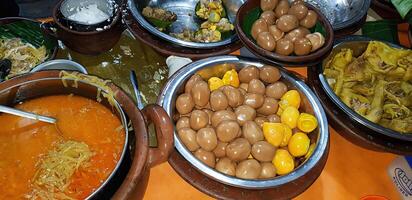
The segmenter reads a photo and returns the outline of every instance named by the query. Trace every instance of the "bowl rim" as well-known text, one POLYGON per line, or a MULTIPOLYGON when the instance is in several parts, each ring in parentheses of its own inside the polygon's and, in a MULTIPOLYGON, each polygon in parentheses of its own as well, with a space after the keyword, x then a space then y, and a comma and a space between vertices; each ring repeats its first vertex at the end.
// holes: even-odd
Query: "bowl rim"
MULTIPOLYGON (((237 178, 233 176, 229 176, 219 172, 209 167, 197 159, 184 145, 180 140, 175 131, 174 137, 175 141, 175 147, 182 156, 198 170, 205 175, 219 182, 236 187, 248 189, 261 189, 272 188, 296 180, 304 175, 308 172, 320 161, 326 150, 329 142, 329 132, 327 118, 319 100, 316 96, 305 83, 305 82, 294 75, 280 68, 282 76, 291 83, 301 92, 306 96, 313 109, 313 111, 318 120, 319 134, 316 147, 313 153, 305 162, 295 169, 289 174, 270 179, 260 179, 249 180, 237 178)), ((205 67, 226 63, 244 63, 260 67, 264 65, 264 64, 256 60, 234 56, 219 56, 208 58, 191 63, 180 69, 170 77, 159 96, 158 104, 162 106, 170 116, 172 114, 173 110, 172 100, 176 98, 177 96, 175 91, 192 75, 197 71, 205 67)))
POLYGON ((253 53, 272 60, 281 61, 278 63, 287 63, 291 64, 296 63, 302 63, 314 61, 320 58, 329 52, 332 48, 334 36, 334 32, 332 26, 326 17, 322 13, 321 11, 309 3, 305 2, 305 5, 311 10, 315 11, 318 15, 318 22, 320 22, 325 29, 326 36, 325 36, 325 44, 319 49, 307 55, 301 56, 286 56, 275 53, 264 49, 259 46, 250 38, 246 34, 243 30, 241 22, 243 22, 244 17, 243 13, 247 13, 246 8, 247 7, 259 0, 248 0, 240 7, 238 11, 236 16, 235 29, 239 38, 248 50, 253 53))
POLYGON ((142 27, 148 31, 152 34, 168 42, 170 42, 174 44, 179 46, 197 49, 207 49, 219 47, 231 44, 239 40, 235 30, 234 32, 230 37, 225 39, 218 42, 203 43, 197 42, 191 42, 178 39, 169 35, 158 30, 153 26, 143 17, 138 9, 137 9, 139 5, 135 4, 135 0, 128 0, 127 5, 130 10, 132 15, 142 27))
MULTIPOLYGON (((324 67, 323 62, 318 65, 318 78, 320 82, 321 87, 325 92, 330 100, 342 111, 351 119, 368 128, 380 134, 393 138, 397 139, 402 140, 412 141, 412 134, 404 134, 382 126, 376 123, 374 123, 368 120, 354 111, 344 103, 342 102, 340 97, 335 94, 333 90, 329 85, 326 78, 323 74, 324 67)), ((341 38, 336 40, 333 49, 337 48, 345 44, 353 42, 358 42, 356 43, 363 42, 368 43, 371 41, 377 41, 382 42, 392 47, 406 49, 401 46, 390 42, 380 40, 376 40, 368 37, 362 36, 346 36, 348 37, 341 38)), ((331 51, 329 55, 333 54, 331 51)))
MULTIPOLYGON (((29 73, 33 73, 39 71, 44 71, 44 69, 43 68, 48 66, 49 65, 58 65, 56 64, 63 65, 73 67, 72 71, 76 71, 80 72, 84 74, 88 74, 88 73, 85 67, 82 65, 72 60, 64 59, 52 59, 54 60, 49 60, 39 64, 32 68, 29 73)), ((45 69, 48 70, 57 70, 55 69, 45 69)), ((69 71, 69 69, 66 70, 69 71)))
MULTIPOLYGON (((123 163, 123 159, 124 160, 130 144, 129 137, 129 127, 127 126, 126 113, 122 107, 119 101, 114 97, 116 112, 120 115, 117 117, 120 121, 124 128, 123 134, 125 134, 124 143, 122 149, 121 154, 115 166, 111 172, 99 186, 88 195, 85 199, 91 199, 103 189, 112 180, 123 163)), ((0 83, 0 93, 4 92, 11 89, 20 87, 27 84, 43 81, 58 80, 62 81, 64 79, 60 77, 60 71, 52 70, 50 71, 41 71, 34 73, 27 73, 21 76, 0 83), (47 75, 45 76, 35 77, 38 75, 43 75, 47 75), (52 74, 48 77, 47 74, 52 74)), ((101 92, 107 92, 98 85, 81 80, 75 80, 71 78, 68 78, 64 80, 76 81, 80 83, 94 87, 101 90, 101 92)), ((72 87, 69 83, 65 88, 72 87)), ((84 98, 90 99, 89 98, 82 96, 84 98)), ((93 75, 87 75, 90 76, 95 76, 93 75)))

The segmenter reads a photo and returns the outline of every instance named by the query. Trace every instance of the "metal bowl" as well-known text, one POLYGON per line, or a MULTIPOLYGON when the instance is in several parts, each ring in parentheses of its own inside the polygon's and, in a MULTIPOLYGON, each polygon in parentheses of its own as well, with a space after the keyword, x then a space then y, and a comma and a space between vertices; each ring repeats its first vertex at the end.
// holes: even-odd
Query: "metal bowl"
POLYGON ((88 74, 88 73, 85 67, 78 63, 70 60, 62 59, 54 59, 56 60, 47 61, 34 67, 30 72, 34 72, 48 70, 63 70, 76 71, 80 72, 84 74, 88 74))
MULTIPOLYGON (((341 101, 340 97, 337 96, 329 85, 323 73, 323 67, 334 55, 344 48, 353 49, 353 56, 359 56, 366 50, 367 46, 372 39, 361 36, 347 36, 347 37, 337 40, 333 49, 329 56, 321 63, 316 67, 308 69, 308 80, 310 80, 310 84, 319 97, 327 112, 329 117, 333 123, 335 129, 341 130, 343 131, 338 131, 355 144, 374 150, 390 152, 398 154, 412 154, 412 134, 403 134, 375 123, 369 121, 354 111, 341 101)), ((386 42, 390 46, 398 48, 402 48, 400 46, 386 42)))
POLYGON ((326 17, 332 25, 333 29, 335 31, 350 27, 357 23, 366 15, 371 3, 371 0, 306 0, 306 1, 320 10, 326 17))
MULTIPOLYGON (((319 123, 317 130, 317 145, 311 157, 304 162, 291 173, 283 176, 279 176, 271 179, 249 180, 242 179, 226 175, 215 170, 204 164, 193 155, 185 146, 181 141, 175 132, 174 137, 176 150, 196 169, 206 176, 221 183, 240 188, 251 189, 258 189, 273 188, 288 184, 300 178, 306 174, 312 169, 316 167, 324 167, 319 165, 321 158, 328 152, 327 149, 329 142, 329 137, 328 124, 325 113, 318 99, 305 83, 294 75, 281 69, 282 79, 290 88, 294 88, 300 91, 302 99, 304 112, 311 113, 315 115, 319 123)), ((183 92, 187 80, 196 73, 201 74, 203 78, 217 76, 212 73, 219 71, 226 71, 234 65, 238 70, 249 65, 254 65, 261 68, 264 64, 256 61, 235 57, 237 56, 220 56, 218 57, 213 57, 197 61, 189 64, 179 70, 169 79, 159 97, 158 104, 162 106, 170 116, 174 116, 177 112, 175 108, 175 103, 177 96, 183 92)), ((300 184, 303 184, 301 180, 300 184)))
MULTIPOLYGON (((173 32, 182 32, 186 28, 193 30, 197 29, 199 25, 199 20, 196 16, 195 11, 195 7, 198 1, 199 0, 128 0, 128 6, 133 16, 138 22, 141 25, 152 34, 162 39, 177 45, 187 47, 198 49, 207 49, 224 46, 232 43, 238 40, 238 39, 235 33, 230 37, 224 40, 217 42, 205 43, 201 43, 185 41, 178 39, 160 31, 152 25, 142 16, 141 12, 145 6, 149 6, 156 7, 160 7, 173 12, 176 13, 178 20, 171 25, 170 30, 173 32)), ((226 9, 228 19, 234 25, 237 11, 240 7, 246 0, 224 0, 223 4, 226 9)))

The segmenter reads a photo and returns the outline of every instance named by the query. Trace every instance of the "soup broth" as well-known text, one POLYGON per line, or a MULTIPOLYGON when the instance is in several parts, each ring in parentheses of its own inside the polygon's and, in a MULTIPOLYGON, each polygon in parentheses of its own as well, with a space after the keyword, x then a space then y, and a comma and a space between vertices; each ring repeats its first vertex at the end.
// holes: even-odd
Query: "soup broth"
POLYGON ((114 169, 121 156, 125 138, 124 130, 118 117, 107 108, 93 100, 82 97, 70 95, 58 95, 56 96, 48 96, 30 100, 14 106, 19 109, 57 118, 57 126, 50 124, 6 114, 0 114, 0 199, 26 199, 33 189, 33 180, 41 162, 47 154, 55 149, 58 144, 67 141, 75 141, 87 144, 92 154, 86 165, 83 165, 76 170, 69 180, 68 184, 63 193, 71 198, 82 199, 88 196, 104 182, 114 169))

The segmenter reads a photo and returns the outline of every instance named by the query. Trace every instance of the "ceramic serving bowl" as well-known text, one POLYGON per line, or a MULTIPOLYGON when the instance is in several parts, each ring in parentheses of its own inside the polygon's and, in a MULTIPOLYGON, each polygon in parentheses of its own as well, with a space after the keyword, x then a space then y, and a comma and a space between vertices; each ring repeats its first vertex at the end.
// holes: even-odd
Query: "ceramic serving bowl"
MULTIPOLYGON (((239 39, 234 32, 230 37, 218 42, 205 43, 191 42, 178 39, 158 30, 145 19, 141 13, 146 6, 156 7, 160 7, 173 12, 177 15, 177 21, 173 23, 169 29, 173 32, 182 32, 186 27, 192 30, 196 30, 200 25, 199 20, 196 16, 195 11, 196 4, 200 1, 196 0, 164 0, 160 1, 148 0, 128 0, 128 7, 130 10, 132 15, 142 27, 155 36, 163 40, 179 46, 187 47, 197 49, 209 49, 226 46, 235 42, 239 39)), ((228 19, 233 25, 235 22, 236 13, 241 5, 246 1, 244 0, 227 0, 222 2, 226 10, 228 19)))
MULTIPOLYGON (((95 29, 88 31, 79 31, 72 28, 64 23, 64 18, 60 11, 62 2, 65 0, 62 0, 54 6, 53 13, 53 22, 45 23, 44 26, 49 34, 60 40, 69 48, 77 52, 84 54, 93 55, 97 55, 101 53, 105 52, 111 49, 119 40, 121 35, 124 30, 121 19, 121 14, 122 10, 121 7, 117 7, 115 11, 110 24, 106 26, 100 28, 99 30, 95 29), (55 28, 55 32, 53 31, 55 28)), ((116 2, 118 5, 122 5, 123 0, 117 0, 116 2)))
MULTIPOLYGON (((402 134, 393 130, 371 122, 358 114, 341 101, 340 97, 337 96, 329 85, 323 73, 324 65, 337 53, 344 48, 348 48, 353 50, 353 56, 356 57, 362 54, 366 49, 371 39, 360 36, 349 36, 336 41, 333 49, 329 56, 319 65, 308 70, 308 79, 310 84, 324 106, 333 127, 347 139, 356 144, 373 150, 389 152, 400 154, 412 154, 412 134, 402 134)), ((403 48, 395 44, 387 43, 389 45, 398 48, 403 48)))
MULTIPOLYGON (((305 112, 312 113, 318 119, 319 125, 316 131, 317 132, 316 147, 312 156, 304 162, 291 173, 283 176, 279 176, 271 179, 264 179, 246 180, 223 174, 204 164, 193 155, 184 145, 177 135, 176 130, 174 136, 176 149, 186 162, 191 163, 187 165, 183 163, 186 166, 197 171, 203 175, 195 175, 186 168, 181 168, 182 161, 169 161, 175 169, 181 169, 176 171, 197 188, 217 198, 230 194, 230 192, 219 194, 214 193, 209 190, 212 185, 221 185, 230 187, 233 190, 237 190, 246 192, 251 191, 257 196, 263 197, 265 193, 269 192, 272 197, 286 198, 290 198, 299 194, 312 184, 314 180, 318 177, 325 164, 328 152, 329 136, 328 125, 326 116, 320 103, 316 97, 305 83, 294 75, 286 71, 282 71, 282 81, 286 83, 291 88, 295 88, 300 92, 303 102, 301 107, 305 112), (211 180, 202 185, 203 179, 211 180), (192 176, 198 177, 192 181, 192 176)), ((212 77, 213 73, 220 70, 227 71, 227 66, 236 66, 237 70, 250 65, 262 67, 262 63, 233 56, 220 56, 201 60, 191 63, 180 69, 169 79, 159 97, 158 104, 162 106, 171 117, 178 113, 175 108, 176 98, 184 91, 184 87, 188 79, 196 73, 202 74, 203 78, 212 77)), ((240 192, 233 194, 240 195, 240 192)))
MULTIPOLYGON (((160 106, 150 105, 140 111, 130 97, 119 88, 113 84, 109 83, 109 86, 115 94, 116 107, 119 109, 112 109, 106 98, 102 98, 101 104, 108 108, 121 119, 126 135, 122 154, 116 167, 109 177, 91 194, 86 198, 89 199, 131 199, 142 199, 147 184, 150 168, 162 162, 166 161, 173 147, 173 126, 167 114, 160 106), (158 148, 149 148, 148 131, 147 125, 153 122, 156 128, 156 133, 158 141, 158 148), (130 120, 132 125, 128 126, 130 120)), ((60 76, 60 71, 43 71, 24 75, 0 83, 0 104, 13 106, 17 103, 30 99, 43 96, 52 95, 73 94, 95 100, 97 93, 105 90, 98 86, 84 81, 78 80, 77 87, 72 87, 73 79, 66 79, 68 87, 65 87, 60 76)))
POLYGON ((331 25, 325 16, 316 8, 310 4, 306 3, 305 4, 309 9, 315 11, 318 15, 318 22, 324 30, 325 44, 318 50, 307 55, 301 56, 296 56, 292 55, 288 56, 281 55, 264 49, 259 46, 250 34, 251 29, 253 22, 259 18, 259 15, 253 14, 260 11, 260 0, 249 0, 241 6, 236 16, 235 28, 239 38, 248 50, 261 59, 265 60, 265 61, 280 65, 295 66, 306 66, 313 65, 321 61, 327 54, 331 50, 333 42, 334 37, 334 33, 331 25))

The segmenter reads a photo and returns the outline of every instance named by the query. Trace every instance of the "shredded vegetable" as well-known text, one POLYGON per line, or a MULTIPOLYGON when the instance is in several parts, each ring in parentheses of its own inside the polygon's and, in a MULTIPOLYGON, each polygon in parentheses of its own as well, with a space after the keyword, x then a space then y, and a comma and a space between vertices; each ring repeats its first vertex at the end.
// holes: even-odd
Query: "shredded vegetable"
POLYGON ((47 59, 47 54, 46 47, 42 46, 38 48, 36 48, 32 45, 28 43, 24 43, 20 38, 14 38, 12 39, 0 39, 0 59, 8 59, 12 62, 12 66, 11 70, 9 74, 6 78, 10 78, 20 74, 29 72, 34 67, 47 59))
POLYGON ((108 100, 109 104, 114 107, 115 107, 115 98, 114 100, 115 93, 107 84, 111 81, 109 80, 104 80, 99 78, 95 76, 91 76, 83 74, 77 72, 73 72, 61 71, 60 74, 61 79, 62 77, 62 82, 65 87, 68 87, 67 80, 72 80, 73 82, 72 87, 77 88, 78 86, 78 82, 79 80, 96 86, 97 88, 96 100, 99 102, 103 101, 102 100, 100 95, 101 95, 108 100))
POLYGON ((81 167, 87 166, 87 162, 93 155, 87 144, 70 140, 58 144, 55 149, 47 153, 37 164, 37 170, 32 181, 32 191, 25 197, 29 199, 74 199, 64 193, 70 183, 70 179, 75 172, 81 167))

